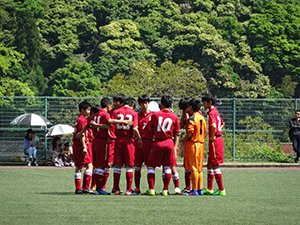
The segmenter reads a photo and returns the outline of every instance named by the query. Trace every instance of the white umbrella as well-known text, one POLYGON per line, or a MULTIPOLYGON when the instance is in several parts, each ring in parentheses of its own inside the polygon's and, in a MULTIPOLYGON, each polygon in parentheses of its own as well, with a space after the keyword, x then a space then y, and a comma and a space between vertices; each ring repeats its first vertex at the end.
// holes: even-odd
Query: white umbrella
POLYGON ((48 119, 44 117, 34 113, 26 113, 28 114, 23 114, 17 117, 10 122, 11 125, 23 125, 36 126, 40 126, 42 127, 53 124, 48 120, 48 119))
POLYGON ((48 132, 47 132, 46 136, 55 136, 59 135, 70 134, 74 132, 74 128, 69 125, 65 124, 58 124, 56 125, 55 125, 49 128, 48 132))

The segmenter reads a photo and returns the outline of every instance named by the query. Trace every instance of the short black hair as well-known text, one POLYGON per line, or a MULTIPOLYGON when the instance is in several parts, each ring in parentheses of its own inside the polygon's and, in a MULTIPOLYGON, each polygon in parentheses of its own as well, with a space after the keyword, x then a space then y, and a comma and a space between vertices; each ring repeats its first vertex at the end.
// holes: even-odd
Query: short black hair
POLYGON ((79 110, 81 113, 81 109, 85 110, 89 107, 91 107, 91 104, 86 100, 85 100, 79 104, 79 110))
POLYGON ((95 105, 92 105, 91 108, 91 113, 92 111, 95 115, 99 110, 100 109, 99 106, 95 105))
POLYGON ((121 103, 119 104, 124 104, 126 100, 126 96, 125 95, 121 93, 116 93, 118 94, 113 95, 113 101, 118 101, 121 103))
POLYGON ((148 95, 144 94, 142 96, 141 94, 138 98, 138 104, 141 104, 143 102, 148 102, 149 104, 150 100, 150 97, 148 95))
POLYGON ((127 99, 126 97, 125 105, 128 105, 133 107, 134 110, 136 107, 136 102, 134 98, 128 97, 127 99))
POLYGON ((198 98, 192 98, 189 103, 189 107, 190 105, 195 113, 196 112, 200 110, 201 104, 201 100, 198 98))
POLYGON ((167 95, 163 95, 161 99, 161 101, 162 105, 166 108, 170 108, 172 105, 172 97, 167 95))
POLYGON ((178 105, 181 110, 187 109, 189 105, 189 101, 190 101, 189 97, 185 97, 181 99, 180 100, 178 105))
POLYGON ((64 145, 64 147, 70 147, 70 146, 69 142, 65 142, 64 145))
POLYGON ((209 93, 208 93, 206 94, 202 97, 202 101, 204 102, 205 101, 209 103, 211 100, 213 106, 216 102, 216 99, 213 94, 209 93))
POLYGON ((101 102, 100 105, 101 103, 101 108, 106 108, 107 106, 112 104, 110 99, 107 97, 103 97, 105 98, 102 98, 101 102))

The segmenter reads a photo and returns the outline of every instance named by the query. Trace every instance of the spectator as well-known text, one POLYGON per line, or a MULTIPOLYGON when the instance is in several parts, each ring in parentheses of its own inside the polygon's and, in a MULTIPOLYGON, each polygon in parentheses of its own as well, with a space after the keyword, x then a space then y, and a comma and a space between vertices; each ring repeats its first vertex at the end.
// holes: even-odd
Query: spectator
POLYGON ((65 162, 66 162, 65 165, 67 165, 74 166, 73 157, 73 150, 69 143, 70 142, 66 142, 65 144, 64 142, 63 156, 64 154, 65 162))
POLYGON ((300 110, 296 110, 295 113, 295 118, 291 119, 290 124, 290 133, 289 131, 290 138, 292 142, 293 148, 295 152, 295 163, 297 163, 299 162, 300 152, 300 110))
POLYGON ((62 148, 60 137, 56 136, 52 141, 49 147, 49 153, 50 153, 52 157, 52 161, 55 166, 63 166, 65 161, 65 159, 63 155, 62 154, 63 150, 63 146, 62 148))
POLYGON ((36 161, 36 155, 37 151, 36 146, 35 132, 31 129, 29 129, 28 128, 27 133, 25 137, 24 136, 25 154, 27 154, 29 158, 28 166, 31 166, 32 162, 34 164, 32 165, 38 166, 38 163, 36 161))

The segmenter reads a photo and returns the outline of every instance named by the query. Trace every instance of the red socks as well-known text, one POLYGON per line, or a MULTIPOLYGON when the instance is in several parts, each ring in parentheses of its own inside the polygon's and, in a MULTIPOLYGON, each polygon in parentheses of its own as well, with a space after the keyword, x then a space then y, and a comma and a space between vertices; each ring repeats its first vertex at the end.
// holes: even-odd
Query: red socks
POLYGON ((207 189, 212 190, 213 190, 214 173, 214 170, 212 169, 207 169, 207 189))
POLYGON ((172 177, 172 171, 170 167, 165 167, 165 177, 163 181, 164 181, 164 186, 163 190, 168 190, 168 188, 170 181, 172 177))
POLYGON ((189 170, 185 170, 185 184, 187 189, 191 189, 191 171, 189 170))
POLYGON ((135 187, 138 189, 140 189, 140 185, 141 171, 141 167, 135 167, 134 179, 135 181, 135 187))
POLYGON ((215 178, 218 185, 218 187, 220 191, 224 191, 223 183, 222 178, 222 174, 219 168, 215 169, 214 170, 215 178))
POLYGON ((74 177, 75 182, 75 186, 77 190, 81 190, 82 189, 81 186, 81 173, 75 172, 74 177))
POLYGON ((152 167, 148 167, 148 176, 147 174, 148 181, 149 189, 154 189, 155 179, 155 169, 152 167))
POLYGON ((126 173, 127 187, 127 191, 131 192, 132 188, 131 190, 133 179, 133 168, 126 168, 126 173))

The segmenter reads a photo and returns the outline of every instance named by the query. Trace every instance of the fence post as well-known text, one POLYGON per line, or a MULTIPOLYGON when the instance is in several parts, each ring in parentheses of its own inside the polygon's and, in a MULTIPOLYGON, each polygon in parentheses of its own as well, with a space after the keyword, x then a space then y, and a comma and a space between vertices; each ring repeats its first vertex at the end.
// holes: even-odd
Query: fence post
POLYGON ((233 161, 235 161, 235 140, 236 126, 235 128, 236 122, 236 100, 237 99, 233 98, 233 126, 232 131, 233 129, 232 133, 233 131, 232 135, 233 133, 233 142, 232 151, 233 161))
MULTIPOLYGON (((46 134, 47 130, 47 126, 45 126, 44 129, 45 136, 44 137, 44 146, 45 144, 44 153, 44 159, 48 158, 47 157, 47 138, 46 134)), ((48 96, 45 96, 44 102, 45 106, 44 104, 45 111, 44 109, 45 113, 44 115, 46 119, 47 117, 47 102, 48 96)))
POLYGON ((295 98, 295 111, 298 110, 297 107, 298 109, 297 104, 297 100, 299 99, 295 98))

